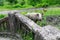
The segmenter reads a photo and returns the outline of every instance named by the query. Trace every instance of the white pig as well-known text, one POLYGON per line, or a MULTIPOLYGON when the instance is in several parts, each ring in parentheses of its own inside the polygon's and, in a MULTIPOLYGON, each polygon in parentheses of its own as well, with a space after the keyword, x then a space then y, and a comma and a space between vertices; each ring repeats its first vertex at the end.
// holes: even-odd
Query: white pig
POLYGON ((43 17, 42 13, 38 13, 32 12, 33 13, 28 13, 24 16, 26 16, 36 22, 37 21, 41 21, 42 19, 42 15, 43 17))

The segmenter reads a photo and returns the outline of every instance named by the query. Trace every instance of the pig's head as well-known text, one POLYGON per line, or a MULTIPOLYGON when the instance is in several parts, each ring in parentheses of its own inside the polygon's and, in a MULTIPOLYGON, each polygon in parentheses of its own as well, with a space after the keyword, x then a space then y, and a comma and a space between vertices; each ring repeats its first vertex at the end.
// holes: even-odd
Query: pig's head
POLYGON ((39 13, 40 14, 36 14, 37 19, 40 21, 42 20, 43 14, 39 13))

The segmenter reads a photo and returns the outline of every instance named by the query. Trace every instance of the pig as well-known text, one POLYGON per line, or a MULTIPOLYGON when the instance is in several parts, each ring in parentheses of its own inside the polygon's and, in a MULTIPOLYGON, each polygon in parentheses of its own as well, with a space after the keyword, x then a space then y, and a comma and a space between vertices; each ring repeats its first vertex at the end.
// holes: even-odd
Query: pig
POLYGON ((33 13, 28 13, 24 16, 26 16, 32 20, 36 22, 39 21, 43 20, 42 19, 43 13, 37 13, 31 12, 33 13))

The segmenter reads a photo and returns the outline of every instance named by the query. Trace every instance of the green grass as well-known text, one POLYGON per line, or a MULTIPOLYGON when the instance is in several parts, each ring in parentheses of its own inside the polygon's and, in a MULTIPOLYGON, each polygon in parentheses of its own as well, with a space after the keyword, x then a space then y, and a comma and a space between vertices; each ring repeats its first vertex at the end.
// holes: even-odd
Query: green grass
POLYGON ((8 15, 4 14, 0 14, 0 19, 6 17, 8 15))
POLYGON ((6 6, 0 6, 0 11, 4 11, 11 10, 17 10, 26 9, 33 8, 33 7, 21 8, 22 7, 15 8, 10 5, 11 6, 8 5, 6 6))
MULTIPOLYGON (((60 8, 58 7, 54 7, 56 8, 47 8, 47 12, 44 12, 44 16, 56 15, 60 15, 60 8)), ((36 11, 31 10, 30 12, 40 12, 40 13, 44 11, 41 10, 34 10, 36 11)), ((23 12, 20 14, 24 14, 23 15, 27 13, 28 12, 23 12)))
POLYGON ((41 26, 47 25, 48 24, 46 20, 46 17, 49 16, 59 16, 60 14, 60 8, 56 7, 58 8, 47 8, 47 12, 44 12, 43 19, 40 23, 36 23, 39 24, 41 26))
POLYGON ((8 8, 0 7, 0 11, 4 11, 11 10, 20 10, 22 8, 8 8))
MULTIPOLYGON (((46 22, 46 19, 47 16, 60 16, 60 8, 56 7, 58 8, 55 7, 53 8, 49 8, 48 7, 47 12, 44 13, 44 18, 43 16, 44 20, 42 21, 45 21, 43 24, 46 24, 44 23, 48 24, 48 22, 46 22)), ((58 24, 57 27, 58 29, 58 24)), ((55 26, 56 26, 56 25, 55 24, 55 26)))
POLYGON ((44 13, 45 16, 56 15, 60 15, 60 8, 48 8, 46 13, 44 13))

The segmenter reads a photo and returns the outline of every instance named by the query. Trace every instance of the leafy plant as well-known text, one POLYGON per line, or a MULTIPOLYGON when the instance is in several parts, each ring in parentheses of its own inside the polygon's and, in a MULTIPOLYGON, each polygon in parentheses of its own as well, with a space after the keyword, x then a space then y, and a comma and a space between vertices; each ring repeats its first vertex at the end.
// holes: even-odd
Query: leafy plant
POLYGON ((0 14, 0 18, 3 18, 7 16, 8 15, 0 14))

